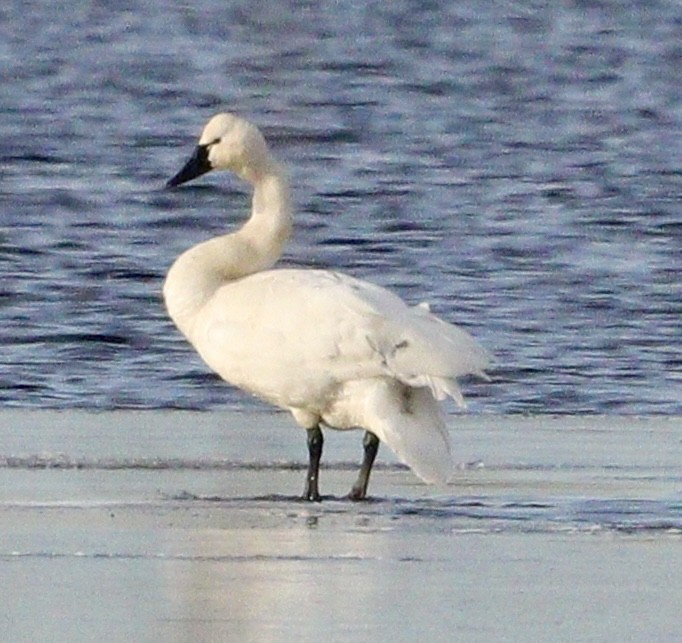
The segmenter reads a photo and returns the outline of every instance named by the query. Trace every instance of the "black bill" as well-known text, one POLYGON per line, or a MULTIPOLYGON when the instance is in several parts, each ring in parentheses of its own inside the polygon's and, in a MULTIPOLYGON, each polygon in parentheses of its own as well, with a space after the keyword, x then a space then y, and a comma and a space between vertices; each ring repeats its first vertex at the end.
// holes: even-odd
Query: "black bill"
POLYGON ((169 180, 167 181, 166 186, 168 188, 174 187, 187 182, 204 174, 212 169, 208 157, 208 146, 202 145, 198 145, 193 154, 179 172, 169 180))

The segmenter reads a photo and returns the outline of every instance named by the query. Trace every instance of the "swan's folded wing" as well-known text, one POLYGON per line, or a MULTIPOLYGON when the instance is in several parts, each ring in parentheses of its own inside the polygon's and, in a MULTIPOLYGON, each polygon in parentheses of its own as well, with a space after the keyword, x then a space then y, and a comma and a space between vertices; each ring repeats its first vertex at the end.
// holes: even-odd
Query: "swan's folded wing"
POLYGON ((389 375, 411 386, 428 387, 438 400, 448 395, 463 403, 455 378, 468 374, 482 375, 488 361, 487 354, 468 333, 437 318, 422 306, 410 308, 398 297, 385 289, 347 276, 325 271, 280 270, 257 274, 226 286, 217 293, 203 317, 208 321, 198 328, 192 341, 206 362, 226 380, 277 403, 293 405, 345 381, 389 375))

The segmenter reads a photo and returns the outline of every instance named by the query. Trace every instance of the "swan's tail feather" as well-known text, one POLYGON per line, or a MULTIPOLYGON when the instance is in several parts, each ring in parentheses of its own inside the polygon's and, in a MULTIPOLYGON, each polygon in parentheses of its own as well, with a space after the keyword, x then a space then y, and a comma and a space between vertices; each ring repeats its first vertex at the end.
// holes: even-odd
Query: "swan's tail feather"
POLYGON ((432 484, 446 484, 452 472, 452 461, 449 439, 441 411, 437 402, 429 388, 412 388, 395 381, 383 381, 377 385, 366 399, 366 427, 370 430, 395 453, 399 460, 409 466, 416 475, 426 482, 432 484))
POLYGON ((398 379, 404 383, 411 387, 425 387, 429 389, 434 399, 440 401, 445 400, 448 396, 452 398, 460 408, 466 408, 466 403, 460 388, 456 380, 451 378, 437 377, 425 375, 418 375, 410 378, 404 377, 398 379))

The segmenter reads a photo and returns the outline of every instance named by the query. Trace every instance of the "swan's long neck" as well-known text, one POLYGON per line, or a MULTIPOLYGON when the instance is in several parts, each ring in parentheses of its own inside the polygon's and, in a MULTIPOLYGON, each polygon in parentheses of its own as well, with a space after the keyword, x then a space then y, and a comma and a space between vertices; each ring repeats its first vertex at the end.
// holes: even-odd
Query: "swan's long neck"
POLYGON ((290 235, 292 226, 291 209, 288 184, 280 168, 275 163, 269 163, 266 171, 258 175, 247 175, 254 188, 251 217, 238 231, 208 240, 189 249, 178 258, 169 271, 163 289, 166 305, 171 317, 181 331, 190 339, 196 316, 221 286, 272 266, 282 254, 283 248, 290 235))

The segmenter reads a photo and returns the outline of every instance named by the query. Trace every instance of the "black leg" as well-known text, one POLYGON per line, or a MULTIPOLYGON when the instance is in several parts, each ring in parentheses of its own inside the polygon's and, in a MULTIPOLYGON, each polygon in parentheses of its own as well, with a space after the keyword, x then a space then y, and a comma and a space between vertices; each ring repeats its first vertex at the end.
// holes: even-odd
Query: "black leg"
POLYGON ((372 432, 366 431, 363 440, 364 456, 358 477, 350 492, 349 497, 352 500, 364 500, 366 497, 369 480, 372 467, 379 448, 380 441, 372 432))
POLYGON ((324 441, 322 432, 318 426, 307 430, 307 440, 309 455, 309 464, 306 479, 306 484, 302 499, 304 500, 319 502, 321 499, 318 486, 319 468, 324 441))

